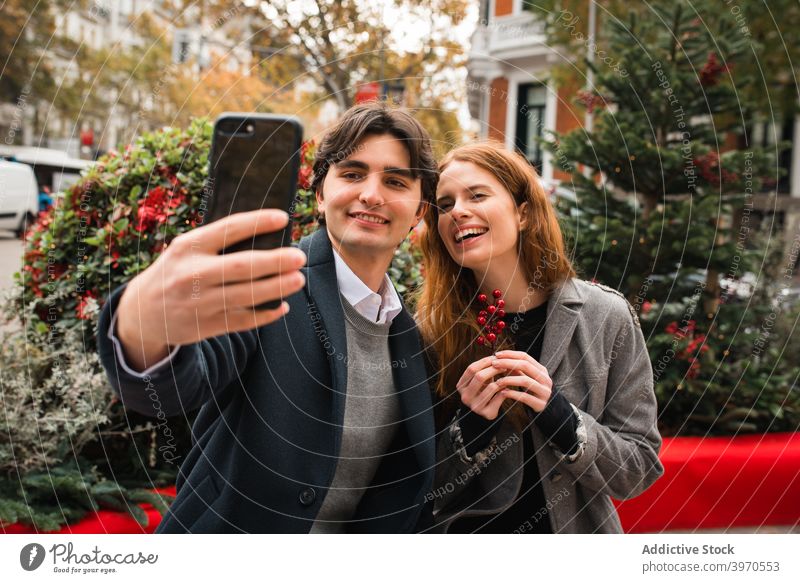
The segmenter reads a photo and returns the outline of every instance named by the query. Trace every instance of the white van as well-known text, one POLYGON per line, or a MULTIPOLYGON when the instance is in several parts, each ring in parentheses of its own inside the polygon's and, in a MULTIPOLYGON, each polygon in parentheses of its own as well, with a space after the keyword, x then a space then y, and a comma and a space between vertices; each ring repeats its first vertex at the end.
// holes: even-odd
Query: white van
POLYGON ((32 223, 38 213, 38 185, 32 168, 26 164, 0 160, 0 229, 13 231, 17 236, 21 236, 26 228, 32 223))

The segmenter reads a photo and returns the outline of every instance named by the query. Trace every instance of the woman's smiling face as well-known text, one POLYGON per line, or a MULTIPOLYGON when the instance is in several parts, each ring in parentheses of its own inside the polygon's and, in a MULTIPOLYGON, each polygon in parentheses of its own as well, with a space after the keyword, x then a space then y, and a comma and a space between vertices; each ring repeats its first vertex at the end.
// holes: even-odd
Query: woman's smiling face
POLYGON ((518 258, 518 243, 521 220, 520 214, 511 194, 491 173, 470 162, 455 160, 448 164, 440 176, 436 197, 438 212, 438 233, 453 260, 463 267, 480 272, 485 272, 490 262, 508 262, 511 269, 515 268, 518 258))

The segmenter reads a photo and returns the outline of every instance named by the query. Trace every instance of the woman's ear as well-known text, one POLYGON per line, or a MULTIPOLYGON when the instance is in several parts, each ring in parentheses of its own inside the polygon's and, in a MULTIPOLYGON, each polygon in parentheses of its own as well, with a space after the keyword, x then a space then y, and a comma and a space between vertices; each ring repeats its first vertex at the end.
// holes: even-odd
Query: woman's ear
POLYGON ((521 231, 526 229, 530 227, 530 222, 532 219, 531 215, 529 202, 525 200, 517 209, 519 221, 519 230, 521 231))

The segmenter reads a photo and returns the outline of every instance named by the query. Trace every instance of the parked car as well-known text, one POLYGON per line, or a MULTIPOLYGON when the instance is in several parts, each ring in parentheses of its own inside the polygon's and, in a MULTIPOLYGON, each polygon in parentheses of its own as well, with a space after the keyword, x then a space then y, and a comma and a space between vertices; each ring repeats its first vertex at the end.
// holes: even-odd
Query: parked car
POLYGON ((45 192, 45 188, 49 189, 50 193, 57 193, 64 190, 79 179, 82 171, 91 166, 94 162, 87 160, 72 158, 65 152, 56 149, 24 146, 11 146, 0 144, 0 157, 9 161, 24 163, 32 167, 41 193, 45 192))
POLYGON ((13 231, 16 235, 21 237, 30 223, 34 220, 38 211, 39 190, 33 169, 28 165, 20 163, 0 160, 0 229, 13 231))

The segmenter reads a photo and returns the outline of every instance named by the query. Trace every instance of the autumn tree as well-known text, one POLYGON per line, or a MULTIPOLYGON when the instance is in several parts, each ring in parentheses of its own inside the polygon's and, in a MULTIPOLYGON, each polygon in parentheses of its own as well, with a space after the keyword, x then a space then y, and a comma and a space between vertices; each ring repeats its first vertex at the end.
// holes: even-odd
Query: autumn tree
MULTIPOLYGON (((140 41, 135 47, 115 44, 95 49, 74 39, 62 39, 71 65, 54 100, 54 107, 66 118, 78 122, 87 121, 93 126, 108 129, 108 120, 112 117, 122 121, 116 143, 129 143, 142 132, 168 125, 187 127, 193 117, 214 116, 224 111, 246 111, 261 112, 286 111, 293 108, 285 92, 280 92, 259 76, 259 71, 230 67, 226 57, 227 47, 212 46, 210 62, 200 68, 197 55, 189 55, 185 63, 172 62, 172 31, 144 12, 132 24, 140 41)), ((216 13, 222 14, 222 3, 207 3, 208 18, 212 19, 216 13)), ((179 11, 169 25, 183 26, 186 15, 179 11)), ((237 13, 229 8, 229 17, 237 13)))
POLYGON ((403 85, 405 105, 420 112, 440 149, 444 151, 460 140, 460 127, 454 113, 463 97, 463 81, 454 74, 467 62, 457 30, 467 17, 467 3, 462 0, 433 0, 422 3, 405 0, 386 0, 370 3, 357 0, 314 0, 301 5, 285 0, 270 0, 262 4, 261 19, 254 35, 254 44, 260 46, 264 76, 278 85, 309 77, 321 88, 320 97, 335 100, 341 113, 352 105, 359 85, 368 82, 403 85))
POLYGON ((59 1, 48 2, 43 5, 35 4, 21 0, 6 0, 2 5, 2 18, 0 18, 0 79, 0 101, 15 101, 23 92, 32 93, 43 97, 51 95, 53 90, 52 70, 47 60, 42 60, 42 53, 48 46, 55 30, 55 17, 58 10, 67 2, 59 1))

